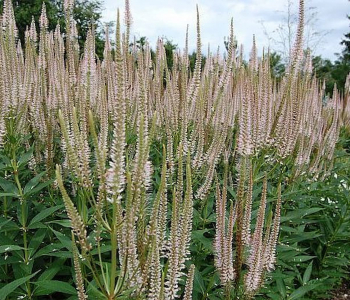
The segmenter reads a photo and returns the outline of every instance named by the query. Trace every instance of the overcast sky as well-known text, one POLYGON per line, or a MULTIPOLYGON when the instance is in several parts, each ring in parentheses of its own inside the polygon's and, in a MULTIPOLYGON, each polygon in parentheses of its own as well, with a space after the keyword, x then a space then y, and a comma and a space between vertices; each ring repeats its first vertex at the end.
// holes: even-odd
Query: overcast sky
MULTIPOLYGON (((239 44, 243 43, 246 55, 250 52, 253 34, 255 34, 258 48, 261 53, 262 47, 283 50, 277 43, 282 41, 277 30, 284 23, 283 35, 287 32, 285 28, 287 13, 287 0, 150 0, 130 0, 131 11, 133 20, 132 33, 138 38, 145 35, 154 49, 157 37, 165 36, 183 50, 187 23, 189 25, 190 49, 195 49, 196 31, 196 4, 199 5, 203 51, 205 54, 209 43, 212 50, 216 51, 217 47, 224 48, 224 38, 229 35, 230 21, 233 17, 235 35, 239 44)), ((323 58, 335 59, 334 52, 341 52, 342 46, 339 44, 344 34, 350 31, 350 22, 345 16, 350 13, 350 2, 346 0, 305 0, 305 6, 307 10, 307 18, 314 24, 307 29, 307 33, 315 38, 309 39, 311 47, 315 49, 316 54, 321 54, 323 58), (311 13, 317 13, 316 17, 310 18, 311 13)), ((124 9, 124 0, 104 0, 105 9, 103 13, 103 21, 115 21, 116 13, 118 6, 123 14, 124 9)), ((298 10, 295 4, 292 8, 292 16, 298 10)), ((292 0, 297 5, 298 0, 292 0)))

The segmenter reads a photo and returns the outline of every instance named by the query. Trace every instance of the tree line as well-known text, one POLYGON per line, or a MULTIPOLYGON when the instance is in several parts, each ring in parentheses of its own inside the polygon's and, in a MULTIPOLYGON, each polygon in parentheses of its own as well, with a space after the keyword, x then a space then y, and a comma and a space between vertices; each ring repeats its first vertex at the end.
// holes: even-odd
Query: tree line
MULTIPOLYGON (((65 32, 65 27, 63 1, 57 0, 13 0, 16 22, 18 30, 18 37, 24 45, 24 33, 34 17, 35 22, 38 26, 42 4, 45 3, 49 25, 49 30, 53 30, 59 24, 62 32, 65 32)), ((329 59, 318 56, 313 57, 314 74, 320 81, 325 81, 327 94, 332 94, 333 89, 335 84, 342 94, 344 92, 346 77, 350 70, 350 32, 347 32, 341 42, 343 46, 342 52, 337 54, 337 59, 333 62, 329 59)), ((74 18, 77 22, 78 38, 80 47, 82 50, 89 29, 93 25, 95 29, 96 45, 96 52, 99 58, 103 58, 103 53, 105 38, 104 32, 105 28, 102 22, 103 1, 99 0, 76 0, 73 11, 74 18)), ((272 75, 278 80, 285 73, 285 64, 282 55, 273 51, 270 55, 270 63, 272 71, 272 75)), ((164 44, 167 56, 167 62, 168 68, 172 68, 173 63, 172 58, 172 54, 177 48, 177 44, 166 38, 164 44)), ((137 47, 143 48, 148 38, 142 35, 136 42, 137 47)), ((190 68, 193 72, 196 57, 196 53, 192 52, 189 56, 190 68)), ((3 8, 4 0, 0 0, 0 8, 3 8)), ((350 20, 350 16, 346 17, 350 20)))

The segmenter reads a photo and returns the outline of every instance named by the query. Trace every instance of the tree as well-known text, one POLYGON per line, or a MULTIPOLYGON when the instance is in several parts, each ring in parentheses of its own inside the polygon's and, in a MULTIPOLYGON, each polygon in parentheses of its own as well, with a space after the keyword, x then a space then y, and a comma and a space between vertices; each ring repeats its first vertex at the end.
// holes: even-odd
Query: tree
POLYGON ((270 63, 271 73, 273 78, 276 79, 277 82, 279 82, 285 72, 285 65, 282 60, 282 56, 279 54, 275 52, 271 52, 269 57, 270 63))
MULTIPOLYGON (((146 50, 145 49, 146 43, 148 42, 146 37, 144 36, 140 37, 138 40, 137 39, 135 43, 137 48, 141 50, 142 51, 146 50)), ((133 42, 131 45, 133 46, 133 42)))
MULTIPOLYGON (((24 45, 24 36, 26 28, 30 25, 33 17, 35 21, 36 25, 38 25, 43 3, 45 3, 47 15, 49 23, 49 30, 54 30, 58 22, 62 26, 60 27, 64 27, 64 22, 63 7, 62 10, 60 6, 57 2, 59 1, 47 0, 13 0, 12 2, 13 4, 15 19, 18 31, 18 37, 24 45)), ((4 0, 0 0, 0 12, 2 15, 4 0)))
MULTIPOLYGON (((282 60, 286 63, 288 63, 291 51, 294 45, 298 23, 298 18, 297 1, 293 0, 286 0, 286 10, 277 12, 282 15, 281 23, 270 33, 265 26, 264 21, 260 21, 263 27, 263 31, 269 42, 269 46, 274 49, 277 53, 281 55, 282 60)), ((304 34, 303 39, 304 48, 310 50, 312 55, 315 53, 329 31, 320 31, 316 29, 318 20, 316 7, 310 6, 305 9, 304 34)))
POLYGON ((173 43, 173 41, 166 38, 162 38, 165 39, 164 48, 165 48, 167 63, 168 68, 171 69, 172 69, 173 65, 173 57, 174 57, 173 53, 177 48, 178 45, 173 43))
MULTIPOLYGON (((313 63, 315 75, 321 80, 324 80, 326 85, 326 93, 331 95, 335 84, 337 85, 338 90, 342 93, 344 93, 345 84, 347 75, 350 73, 350 33, 344 34, 344 38, 340 43, 345 46, 341 54, 337 54, 337 58, 333 64, 330 60, 326 59, 322 59, 320 55, 313 58, 313 63)), ((349 15, 347 18, 350 19, 349 15)))
MULTIPOLYGON (((349 55, 350 55, 350 32, 344 35, 345 37, 341 42, 341 44, 345 46, 345 50, 344 48, 343 53, 344 55, 344 52, 349 55)), ((350 21, 350 15, 349 15, 347 17, 350 21)))
MULTIPOLYGON (((16 23, 18 30, 18 36, 22 44, 24 44, 24 36, 26 28, 30 25, 33 16, 37 26, 39 24, 39 20, 43 3, 45 3, 47 16, 49 23, 49 30, 54 30, 58 23, 59 25, 60 23, 61 31, 65 33, 65 19, 63 5, 64 1, 60 0, 12 0, 15 16, 16 23)), ((77 24, 79 46, 80 44, 81 50, 86 39, 87 33, 92 24, 96 27, 95 31, 96 37, 96 51, 99 56, 102 56, 104 44, 101 20, 102 16, 102 0, 76 0, 73 10, 73 16, 77 24)), ((0 12, 2 15, 4 0, 0 0, 0 12)))
MULTIPOLYGON (((189 55, 189 67, 191 72, 194 72, 196 59, 197 55, 197 53, 198 52, 194 51, 189 55)), ((201 66, 202 71, 204 67, 206 62, 206 56, 202 55, 201 66)))
MULTIPOLYGON (((349 32, 344 35, 343 41, 342 39, 341 44, 345 46, 341 54, 338 54, 338 58, 335 62, 333 71, 332 72, 332 76, 337 84, 338 89, 342 92, 344 92, 344 89, 347 75, 350 73, 350 32, 349 32)), ((350 16, 348 14, 347 18, 350 20, 350 16)))
POLYGON ((100 58, 102 57, 104 48, 104 44, 103 31, 101 22, 103 6, 100 0, 75 0, 75 6, 73 10, 73 15, 74 19, 77 23, 78 35, 78 39, 81 50, 86 39, 87 33, 91 26, 91 25, 95 25, 95 33, 96 53, 100 58))
POLYGON ((328 59, 324 59, 320 56, 315 56, 312 58, 313 72, 314 74, 322 83, 324 80, 326 87, 325 91, 327 95, 332 95, 334 85, 336 81, 333 76, 334 69, 335 67, 333 63, 328 59))

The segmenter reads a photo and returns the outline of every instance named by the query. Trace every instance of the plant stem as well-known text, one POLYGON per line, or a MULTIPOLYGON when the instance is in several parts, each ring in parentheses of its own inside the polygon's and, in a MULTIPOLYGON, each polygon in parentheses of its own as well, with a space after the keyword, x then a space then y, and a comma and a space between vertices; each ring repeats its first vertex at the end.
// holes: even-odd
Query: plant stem
MULTIPOLYGON (((23 193, 22 187, 19 179, 18 172, 18 167, 15 154, 14 152, 14 158, 12 163, 13 167, 14 178, 17 186, 20 198, 21 206, 21 221, 23 233, 23 237, 24 257, 24 261, 25 265, 29 265, 29 253, 28 249, 27 232, 26 222, 27 218, 26 214, 27 210, 27 203, 23 193)), ((32 299, 31 294, 30 280, 26 282, 27 293, 28 299, 32 299)))
POLYGON ((110 299, 113 299, 114 295, 115 286, 115 282, 117 263, 117 212, 118 210, 116 200, 113 204, 113 218, 112 220, 113 224, 111 234, 111 242, 112 250, 110 277, 110 291, 109 295, 110 299))
POLYGON ((231 284, 229 281, 225 287, 224 296, 226 300, 230 300, 231 298, 231 284))

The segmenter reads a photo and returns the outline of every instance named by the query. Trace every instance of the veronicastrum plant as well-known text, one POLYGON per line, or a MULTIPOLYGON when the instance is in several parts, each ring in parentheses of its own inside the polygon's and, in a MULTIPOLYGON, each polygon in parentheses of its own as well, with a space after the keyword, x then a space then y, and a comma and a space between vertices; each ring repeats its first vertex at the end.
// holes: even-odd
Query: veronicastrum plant
MULTIPOLYGON (((13 274, 16 284, 11 284, 9 278, 0 287, 8 295, 23 295, 31 299, 59 291, 52 286, 59 283, 68 295, 72 292, 59 278, 64 278, 76 286, 78 299, 150 299, 200 298, 196 281, 203 270, 201 265, 195 265, 198 253, 191 240, 200 226, 209 236, 207 275, 216 267, 217 278, 210 285, 218 298, 253 298, 263 284, 265 275, 274 269, 281 214, 284 187, 302 178, 321 181, 332 168, 333 153, 341 125, 347 122, 349 109, 335 88, 332 98, 323 104, 325 96, 324 86, 313 77, 310 53, 304 57, 302 47, 304 4, 301 0, 298 33, 286 75, 277 82, 272 78, 268 51, 258 58, 255 40, 248 64, 243 61, 243 49, 237 49, 232 23, 227 55, 223 58, 209 51, 203 68, 202 62, 199 14, 197 8, 197 50, 194 71, 190 73, 187 31, 185 50, 173 52, 173 66, 169 69, 163 41, 158 40, 154 57, 148 44, 142 49, 130 45, 131 15, 129 1, 125 1, 125 32, 121 34, 121 23, 118 11, 115 44, 112 48, 107 31, 103 61, 96 59, 93 27, 88 33, 84 49, 79 49, 75 22, 72 17, 73 1, 65 1, 66 26, 64 36, 59 25, 54 32, 48 32, 46 12, 43 5, 38 38, 34 21, 27 32, 24 48, 16 38, 16 29, 11 1, 5 0, 0 35, 0 145, 5 157, 10 157, 1 174, 4 223, 17 217, 22 229, 23 242, 18 242, 17 248, 3 251, 23 251, 24 263, 29 261, 31 246, 27 236, 26 197, 17 172, 20 164, 16 152, 23 147, 30 149, 27 160, 32 178, 27 189, 38 184, 43 188, 50 184, 47 194, 60 193, 60 203, 51 206, 52 212, 65 207, 66 219, 42 224, 47 233, 41 241, 61 246, 40 252, 51 256, 56 250, 68 266, 67 270, 44 277, 41 269, 20 274, 4 260, 1 267, 3 274, 13 274), (8 203, 18 198, 20 215, 8 215, 8 203), (205 213, 215 197, 215 213, 198 221, 193 218, 205 213), (11 144, 11 139, 20 133, 30 137, 11 144)), ((46 247, 35 244, 39 251, 46 247)))

